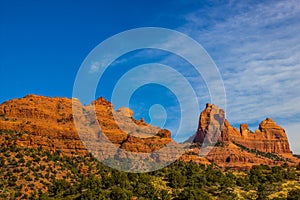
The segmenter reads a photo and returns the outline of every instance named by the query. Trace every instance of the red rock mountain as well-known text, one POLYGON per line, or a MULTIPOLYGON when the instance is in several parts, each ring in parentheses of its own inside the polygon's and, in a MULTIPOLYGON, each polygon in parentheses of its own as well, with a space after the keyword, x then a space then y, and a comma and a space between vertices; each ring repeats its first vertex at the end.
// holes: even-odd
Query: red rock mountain
MULTIPOLYGON (((85 133, 83 137, 88 137, 87 144, 92 144, 101 137, 100 134, 94 131, 99 124, 104 134, 115 146, 130 152, 141 152, 146 153, 158 151, 167 145, 171 144, 174 146, 186 146, 187 152, 180 158, 185 161, 192 161, 206 164, 213 162, 222 167, 243 168, 248 168, 255 164, 263 164, 276 165, 284 162, 295 163, 300 162, 291 153, 285 131, 272 120, 268 118, 260 123, 258 130, 253 133, 249 130, 247 124, 242 124, 239 130, 231 126, 225 118, 225 114, 223 110, 212 104, 208 104, 200 116, 198 129, 193 140, 194 144, 188 147, 186 144, 177 144, 172 140, 170 131, 149 125, 142 120, 137 120, 133 118, 133 112, 127 108, 122 108, 115 110, 112 104, 103 98, 99 98, 87 106, 82 106, 79 101, 74 101, 78 106, 78 110, 83 127, 78 127, 85 133), (90 114, 93 109, 95 109, 96 119, 91 121, 87 120, 90 114), (199 143, 203 146, 200 148, 195 144, 199 143), (213 147, 214 142, 218 145, 213 147), (205 157, 199 155, 205 154, 205 157)), ((8 146, 13 144, 24 147, 33 148, 41 147, 53 151, 60 151, 65 154, 70 155, 74 153, 86 154, 87 150, 77 132, 74 122, 75 117, 72 112, 72 99, 64 98, 52 98, 34 95, 29 95, 23 98, 9 100, 0 105, 0 131, 10 131, 22 133, 14 141, 6 140, 5 135, 0 135, 0 146, 8 146)), ((169 150, 173 152, 169 152, 159 157, 154 157, 151 159, 162 161, 174 155, 174 148, 169 150)), ((101 157, 108 158, 115 155, 114 150, 109 149, 110 154, 102 153, 101 157)))
MULTIPOLYGON (((31 148, 36 148, 40 147, 53 151, 59 150, 66 154, 79 153, 85 154, 87 150, 77 132, 74 123, 72 111, 72 100, 67 98, 52 98, 34 95, 28 95, 26 97, 7 101, 0 105, 0 130, 23 132, 22 136, 15 141, 16 145, 31 148)), ((112 104, 103 98, 99 98, 90 105, 80 107, 80 111, 84 112, 85 116, 94 106, 96 112, 97 120, 106 136, 115 146, 120 147, 128 151, 137 152, 153 152, 163 147, 172 141, 170 132, 166 130, 146 124, 143 120, 136 120, 132 118, 133 112, 127 108, 122 108, 115 111, 112 104), (119 125, 114 119, 114 117, 121 119, 119 125)), ((12 145, 2 137, 0 137, 0 146, 12 145)), ((87 126, 92 127, 97 122, 93 122, 87 126)))
POLYGON ((207 104, 205 109, 200 115, 198 128, 193 140, 194 143, 199 143, 203 146, 201 151, 205 153, 205 149, 212 148, 208 145, 217 144, 206 156, 207 159, 220 165, 226 167, 246 167, 255 164, 278 164, 284 162, 288 162, 295 163, 300 162, 292 154, 289 145, 288 139, 284 129, 276 124, 270 117, 260 123, 258 129, 254 132, 248 129, 248 124, 240 124, 240 130, 230 125, 228 121, 225 119, 225 115, 223 110, 212 104, 207 104))
POLYGON ((248 129, 248 124, 241 124, 239 130, 231 126, 228 121, 224 117, 224 111, 216 106, 211 104, 207 104, 206 108, 201 114, 199 121, 199 126, 195 137, 193 142, 198 142, 203 143, 205 137, 212 137, 213 130, 217 127, 221 129, 222 128, 220 137, 217 138, 219 142, 235 142, 240 144, 251 149, 255 149, 264 152, 284 154, 291 154, 291 152, 286 134, 284 129, 276 124, 271 118, 267 118, 259 124, 259 128, 254 132, 248 129))

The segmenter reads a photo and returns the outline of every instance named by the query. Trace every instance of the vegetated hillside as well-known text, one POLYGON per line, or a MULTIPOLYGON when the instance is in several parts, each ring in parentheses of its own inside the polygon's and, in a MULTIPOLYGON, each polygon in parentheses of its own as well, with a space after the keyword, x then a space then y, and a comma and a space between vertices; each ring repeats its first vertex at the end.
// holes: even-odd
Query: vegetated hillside
POLYGON ((0 199, 114 199, 118 200, 125 199, 222 199, 299 199, 300 187, 300 164, 296 167, 291 167, 286 164, 272 167, 264 165, 254 166, 251 170, 243 171, 222 170, 217 166, 213 164, 207 165, 198 164, 193 162, 184 162, 178 161, 160 170, 149 173, 127 173, 115 170, 105 166, 90 154, 83 155, 75 153, 71 156, 63 155, 60 151, 51 152, 40 148, 17 147, 13 141, 18 140, 18 137, 22 137, 22 133, 9 132, 3 131, 0 135, 12 144, 6 147, 1 146, 0 153, 0 199))
MULTIPOLYGON (((10 100, 0 105, 0 199, 268 199, 280 198, 298 199, 300 188, 299 170, 300 170, 299 160, 291 155, 284 130, 275 124, 272 119, 267 119, 260 124, 259 131, 249 134, 246 125, 241 125, 240 132, 229 124, 226 120, 220 120, 225 112, 213 105, 209 104, 200 116, 199 125, 195 138, 185 154, 176 162, 162 169, 149 173, 127 173, 115 170, 105 166, 87 151, 75 129, 72 111, 72 100, 65 98, 51 98, 33 95, 29 95, 23 98, 10 100), (218 128, 222 131, 215 147, 208 143, 213 140, 211 133, 218 128), (209 150, 208 155, 204 158, 200 156, 205 150, 209 150), (247 171, 230 171, 233 169, 243 169, 247 171), (208 142, 200 141, 206 137, 208 142)), ((96 110, 97 120, 107 138, 112 141, 114 145, 130 152, 155 152, 170 143, 177 145, 171 138, 171 132, 147 124, 142 120, 134 120, 131 109, 123 108, 115 111, 111 103, 100 97, 90 105, 86 106, 79 105, 84 117, 88 117, 93 106, 96 110), (121 119, 119 125, 115 122, 113 116, 121 119)), ((93 121, 85 127, 88 134, 93 133, 95 122, 93 121)), ((108 160, 117 155, 113 152, 108 150, 103 156, 108 160)), ((166 152, 165 157, 152 158, 161 163, 170 152, 166 152)), ((99 132, 91 136, 97 141, 99 132)))

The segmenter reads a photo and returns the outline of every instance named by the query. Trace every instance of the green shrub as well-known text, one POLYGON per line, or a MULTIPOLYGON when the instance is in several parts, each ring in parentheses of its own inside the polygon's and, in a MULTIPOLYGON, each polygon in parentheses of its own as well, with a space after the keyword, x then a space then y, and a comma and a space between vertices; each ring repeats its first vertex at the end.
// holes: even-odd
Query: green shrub
POLYGON ((300 189, 295 189, 288 192, 288 194, 287 199, 290 200, 299 200, 300 198, 300 189))

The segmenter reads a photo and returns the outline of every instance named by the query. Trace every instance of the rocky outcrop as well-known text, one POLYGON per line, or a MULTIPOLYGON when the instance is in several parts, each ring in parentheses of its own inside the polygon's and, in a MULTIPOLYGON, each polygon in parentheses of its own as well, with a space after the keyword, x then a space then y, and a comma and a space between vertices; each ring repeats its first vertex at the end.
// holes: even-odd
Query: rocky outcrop
POLYGON ((247 168, 253 165, 258 164, 276 165, 285 162, 296 163, 300 161, 293 156, 289 146, 289 142, 284 129, 276 124, 271 118, 267 118, 260 123, 258 128, 254 133, 249 129, 247 124, 240 124, 240 130, 230 125, 228 121, 225 118, 224 111, 213 104, 207 104, 205 109, 200 115, 198 128, 193 140, 189 139, 194 143, 197 143, 201 145, 199 153, 200 157, 202 155, 211 162, 217 163, 220 166, 234 168, 247 168))
POLYGON ((193 143, 194 142, 211 144, 215 144, 218 140, 221 135, 222 130, 224 126, 225 114, 223 110, 212 104, 207 104, 205 110, 201 113, 198 126, 197 133, 195 136, 193 143))
MULTIPOLYGON (((86 123, 83 128, 86 131, 84 135, 78 135, 74 122, 74 116, 72 112, 72 99, 64 98, 52 98, 34 95, 27 95, 26 97, 7 101, 0 105, 0 130, 18 132, 22 133, 18 139, 14 141, 16 145, 31 148, 36 148, 41 147, 53 151, 60 151, 65 154, 80 153, 84 154, 88 152, 85 145, 92 143, 97 145, 97 140, 104 134, 107 139, 117 147, 120 147, 127 151, 139 152, 143 152, 147 153, 158 150, 172 141, 170 132, 150 125, 144 122, 133 118, 133 112, 128 108, 121 108, 115 112, 113 105, 102 97, 92 102, 90 105, 82 106, 79 101, 74 100, 78 105, 77 111, 81 113, 79 121, 86 123), (88 120, 93 110, 96 114, 96 119, 92 120, 88 120), (94 130, 101 130, 101 132, 97 132, 94 130)), ((11 145, 8 141, 0 139, 0 146, 6 146, 11 145)))
POLYGON ((207 104, 205 110, 201 113, 199 121, 199 125, 193 142, 200 143, 206 143, 210 144, 218 142, 234 142, 242 145, 250 149, 259 150, 257 151, 265 152, 281 154, 291 154, 287 137, 284 129, 276 124, 270 117, 260 123, 259 127, 254 133, 248 129, 248 124, 241 124, 239 130, 231 126, 225 118, 224 111, 216 106, 211 104, 207 104))
POLYGON ((0 130, 9 130, 22 133, 22 137, 15 142, 20 146, 36 148, 42 146, 43 148, 55 151, 59 149, 67 153, 71 153, 71 151, 86 152, 85 148, 76 132, 73 122, 72 109, 72 103, 71 99, 63 98, 49 98, 41 96, 29 95, 23 98, 10 100, 0 105, 0 126, 0 130))
MULTIPOLYGON (((0 105, 0 131, 11 131, 19 133, 15 140, 7 140, 4 134, 0 134, 0 147, 15 145, 30 148, 42 148, 52 151, 59 151, 68 155, 75 153, 84 154, 88 153, 87 146, 90 152, 94 152, 97 157, 103 159, 115 158, 116 154, 121 159, 135 157, 135 153, 150 153, 150 161, 167 162, 179 157, 186 162, 191 161, 206 164, 213 162, 222 167, 239 168, 248 168, 253 165, 260 164, 276 165, 285 162, 296 163, 300 161, 291 154, 287 137, 284 129, 276 124, 272 119, 268 118, 260 123, 259 127, 254 133, 249 129, 247 124, 241 124, 239 130, 231 125, 225 118, 225 114, 223 110, 212 104, 207 104, 199 119, 199 123, 196 135, 189 140, 195 145, 178 144, 171 139, 171 132, 148 124, 143 119, 137 120, 133 118, 134 112, 128 108, 114 109, 113 105, 102 97, 94 101, 90 105, 84 106, 77 99, 59 98, 52 98, 34 95, 27 95, 26 97, 7 101, 0 105), (185 147, 186 153, 182 154, 185 147), (75 118, 77 122, 75 127, 75 118)), ((146 154, 143 154, 145 161, 149 158, 146 154)))
POLYGON ((288 139, 287 137, 284 129, 276 124, 271 118, 267 118, 259 124, 259 127, 254 133, 248 129, 248 125, 244 124, 243 123, 240 127, 240 133, 241 133, 239 137, 232 137, 231 140, 236 142, 249 148, 265 152, 281 154, 292 154, 291 150, 290 149, 288 139))
POLYGON ((133 111, 131 109, 124 107, 122 107, 118 109, 117 112, 119 112, 124 116, 129 117, 133 117, 133 111))

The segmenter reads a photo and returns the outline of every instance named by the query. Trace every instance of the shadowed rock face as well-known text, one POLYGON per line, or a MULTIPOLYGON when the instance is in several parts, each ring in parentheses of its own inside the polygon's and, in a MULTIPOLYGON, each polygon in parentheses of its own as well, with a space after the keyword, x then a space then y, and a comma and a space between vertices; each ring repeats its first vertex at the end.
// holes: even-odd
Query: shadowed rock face
POLYGON ((223 110, 212 104, 207 104, 205 110, 201 113, 199 121, 198 129, 193 142, 197 143, 206 144, 210 144, 208 145, 214 144, 218 141, 224 127, 225 113, 223 110))
POLYGON ((258 129, 254 133, 249 130, 247 124, 241 124, 239 130, 231 126, 225 118, 224 111, 216 106, 211 104, 207 104, 205 110, 201 113, 199 121, 199 125, 193 142, 198 143, 205 144, 209 144, 219 142, 235 142, 244 146, 250 149, 254 149, 259 151, 272 153, 283 154, 291 154, 287 136, 284 129, 276 124, 270 117, 261 122, 258 129))

